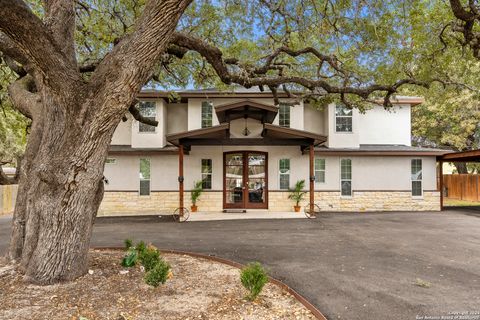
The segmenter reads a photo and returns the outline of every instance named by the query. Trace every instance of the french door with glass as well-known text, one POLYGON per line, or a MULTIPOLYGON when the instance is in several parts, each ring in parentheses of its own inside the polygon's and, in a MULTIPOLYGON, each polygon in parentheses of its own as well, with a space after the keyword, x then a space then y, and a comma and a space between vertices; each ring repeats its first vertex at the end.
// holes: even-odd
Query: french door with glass
POLYGON ((224 153, 224 199, 223 203, 225 209, 233 208, 250 209, 264 209, 268 208, 268 179, 267 175, 268 169, 268 155, 266 152, 252 151, 236 151, 224 153))

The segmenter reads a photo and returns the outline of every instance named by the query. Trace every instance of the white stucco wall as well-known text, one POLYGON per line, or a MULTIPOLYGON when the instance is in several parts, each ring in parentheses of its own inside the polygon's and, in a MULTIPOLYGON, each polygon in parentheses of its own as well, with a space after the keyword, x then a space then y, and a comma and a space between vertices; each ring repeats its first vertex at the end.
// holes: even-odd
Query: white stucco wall
POLYGON ((113 135, 111 143, 113 145, 129 145, 131 144, 132 134, 132 123, 133 117, 129 114, 125 116, 128 118, 126 122, 121 121, 118 125, 113 135))
POLYGON ((167 105, 167 134, 169 134, 187 131, 188 129, 188 104, 184 103, 172 103, 167 105))
POLYGON ((359 114, 358 118, 359 124, 359 144, 388 144, 411 145, 411 109, 410 105, 397 105, 386 111, 382 106, 375 106, 368 110, 363 114, 359 114))
POLYGON ((322 109, 318 109, 310 105, 306 104, 304 107, 304 130, 312 132, 319 134, 326 135, 327 133, 327 116, 328 112, 326 107, 322 109))
POLYGON ((154 132, 139 132, 139 121, 133 121, 132 126, 132 135, 131 146, 134 148, 155 148, 164 147, 166 144, 166 140, 167 112, 167 105, 164 99, 156 100, 156 119, 159 123, 154 132))
MULTIPOLYGON (((340 158, 352 158, 352 181, 353 191, 406 191, 411 190, 410 166, 412 157, 395 157, 356 156, 348 157, 315 155, 326 160, 326 183, 315 183, 315 189, 321 191, 331 191, 340 190, 340 158)), ((291 167, 290 183, 292 187, 297 180, 305 179, 308 183, 308 156, 301 154, 298 147, 272 147, 234 146, 228 147, 211 146, 207 147, 193 147, 191 152, 184 158, 185 182, 185 190, 190 190, 196 180, 201 180, 201 159, 212 159, 213 170, 212 183, 212 190, 223 190, 223 152, 239 150, 268 151, 268 168, 269 190, 274 191, 279 189, 279 159, 284 158, 290 159, 291 167)), ((151 159, 151 191, 167 191, 178 190, 178 156, 173 154, 166 155, 140 156, 111 156, 116 159, 116 164, 105 164, 105 175, 109 182, 105 190, 128 191, 138 191, 139 185, 139 158, 144 157, 151 159)), ((422 159, 423 169, 423 190, 436 190, 436 162, 435 157, 417 157, 422 159)))
POLYGON ((360 136, 359 113, 358 109, 352 109, 352 132, 336 132, 335 119, 335 104, 333 103, 328 105, 327 109, 328 129, 328 135, 327 146, 331 148, 358 148, 360 143, 360 136))

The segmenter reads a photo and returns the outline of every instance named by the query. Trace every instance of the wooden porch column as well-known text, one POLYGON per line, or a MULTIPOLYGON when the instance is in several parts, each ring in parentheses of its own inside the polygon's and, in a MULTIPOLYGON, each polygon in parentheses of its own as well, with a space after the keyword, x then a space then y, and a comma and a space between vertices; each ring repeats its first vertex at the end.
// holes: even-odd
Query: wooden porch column
POLYGON ((440 198, 440 210, 443 211, 443 205, 444 201, 443 196, 443 162, 444 161, 440 160, 439 165, 439 180, 440 198))
POLYGON ((311 213, 313 213, 314 207, 314 183, 315 179, 314 166, 314 146, 315 145, 311 144, 309 150, 309 176, 310 174, 309 183, 309 194, 310 198, 309 207, 311 213))
POLYGON ((178 179, 179 183, 179 202, 180 214, 183 214, 184 200, 184 167, 183 169, 184 161, 184 148, 182 144, 180 144, 179 147, 179 175, 178 179))

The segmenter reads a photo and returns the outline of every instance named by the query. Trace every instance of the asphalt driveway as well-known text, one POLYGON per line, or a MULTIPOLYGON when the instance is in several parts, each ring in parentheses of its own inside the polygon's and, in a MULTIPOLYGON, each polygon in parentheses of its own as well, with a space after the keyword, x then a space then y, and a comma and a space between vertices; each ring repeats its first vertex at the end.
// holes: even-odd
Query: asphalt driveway
MULTIPOLYGON (((418 316, 444 316, 452 312, 480 312, 480 213, 454 210, 441 213, 411 213, 327 214, 318 220, 249 220, 192 222, 177 224, 150 218, 106 218, 97 220, 92 241, 93 246, 120 246, 125 238, 142 239, 153 243, 160 248, 190 251, 216 255, 243 263, 259 261, 266 265, 271 275, 285 282, 298 291, 314 304, 330 319, 386 319, 399 320, 414 319, 418 316), (417 279, 429 284, 428 288, 416 285, 417 279)), ((5 252, 8 241, 9 219, 0 218, 0 253, 5 252)))

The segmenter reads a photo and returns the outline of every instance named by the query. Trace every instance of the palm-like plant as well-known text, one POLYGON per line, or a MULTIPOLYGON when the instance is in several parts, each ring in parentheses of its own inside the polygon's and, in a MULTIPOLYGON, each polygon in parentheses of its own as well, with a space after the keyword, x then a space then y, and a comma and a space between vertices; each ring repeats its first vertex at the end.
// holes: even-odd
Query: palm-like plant
POLYGON ((290 199, 294 201, 295 201, 295 206, 298 207, 299 207, 300 200, 301 202, 307 192, 303 191, 303 190, 305 186, 305 180, 300 180, 298 181, 297 181, 293 189, 290 189, 290 193, 288 197, 290 199))
POLYGON ((198 199, 202 193, 203 191, 202 180, 194 182, 194 187, 191 192, 191 197, 192 205, 195 206, 198 199))

